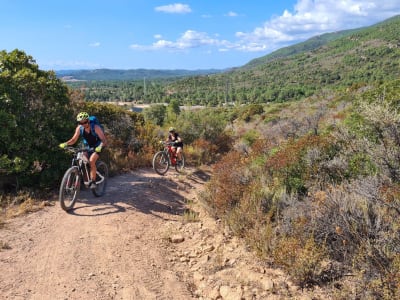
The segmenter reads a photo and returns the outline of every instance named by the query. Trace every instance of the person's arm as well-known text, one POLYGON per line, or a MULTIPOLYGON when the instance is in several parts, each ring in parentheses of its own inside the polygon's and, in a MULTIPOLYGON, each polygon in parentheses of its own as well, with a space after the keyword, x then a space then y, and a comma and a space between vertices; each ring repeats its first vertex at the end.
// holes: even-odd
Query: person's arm
POLYGON ((103 147, 107 145, 107 140, 103 131, 98 125, 94 125, 96 126, 94 128, 96 133, 101 141, 102 142, 98 145, 101 147, 103 147))
POLYGON ((75 130, 75 132, 71 139, 69 139, 69 140, 65 142, 68 145, 73 145, 78 141, 80 134, 80 125, 78 125, 75 130))

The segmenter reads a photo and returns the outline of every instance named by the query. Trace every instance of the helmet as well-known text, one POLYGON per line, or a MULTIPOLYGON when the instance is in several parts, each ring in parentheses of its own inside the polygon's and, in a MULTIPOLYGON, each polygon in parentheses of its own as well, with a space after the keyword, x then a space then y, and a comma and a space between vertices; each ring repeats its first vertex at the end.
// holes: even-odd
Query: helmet
POLYGON ((169 130, 169 132, 174 132, 175 130, 175 128, 174 127, 170 127, 169 130))
POLYGON ((80 112, 77 116, 76 120, 78 121, 76 122, 80 122, 84 120, 89 119, 89 114, 86 112, 80 112))

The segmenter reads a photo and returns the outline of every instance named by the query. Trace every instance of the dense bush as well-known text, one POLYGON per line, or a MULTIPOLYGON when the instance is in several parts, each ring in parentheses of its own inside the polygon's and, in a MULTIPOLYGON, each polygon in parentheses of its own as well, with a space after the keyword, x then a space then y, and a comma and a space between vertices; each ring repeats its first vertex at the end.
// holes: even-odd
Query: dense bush
POLYGON ((52 186, 59 178, 60 161, 62 161, 63 153, 58 150, 58 144, 63 137, 72 132, 74 123, 70 124, 65 122, 72 113, 67 95, 67 87, 57 78, 53 72, 46 72, 39 69, 33 58, 18 50, 8 53, 4 51, 0 51, 0 118, 1 128, 0 139, 0 191, 9 190, 17 190, 22 187, 33 186, 47 188, 52 186))

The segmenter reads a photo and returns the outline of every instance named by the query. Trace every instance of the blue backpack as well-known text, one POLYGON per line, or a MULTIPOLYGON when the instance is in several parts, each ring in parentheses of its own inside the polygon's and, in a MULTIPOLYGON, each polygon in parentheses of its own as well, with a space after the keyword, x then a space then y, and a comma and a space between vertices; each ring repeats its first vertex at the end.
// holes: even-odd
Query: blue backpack
MULTIPOLYGON (((95 131, 95 125, 98 125, 103 131, 104 133, 104 127, 100 122, 96 116, 90 116, 89 119, 89 121, 91 129, 91 134, 95 136, 97 138, 99 138, 95 131)), ((84 128, 82 125, 80 128, 80 135, 83 136, 84 128)), ((86 141, 85 142, 86 144, 86 141)))

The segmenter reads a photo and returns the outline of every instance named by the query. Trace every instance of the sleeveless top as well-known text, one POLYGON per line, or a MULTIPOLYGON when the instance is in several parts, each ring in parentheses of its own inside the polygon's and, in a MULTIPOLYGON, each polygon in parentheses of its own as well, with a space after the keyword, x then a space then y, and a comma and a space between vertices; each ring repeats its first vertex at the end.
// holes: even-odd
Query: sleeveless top
POLYGON ((95 147, 100 144, 101 141, 96 136, 92 135, 91 131, 89 132, 85 132, 87 131, 83 130, 83 137, 86 141, 90 148, 91 147, 95 147))

